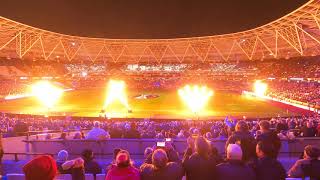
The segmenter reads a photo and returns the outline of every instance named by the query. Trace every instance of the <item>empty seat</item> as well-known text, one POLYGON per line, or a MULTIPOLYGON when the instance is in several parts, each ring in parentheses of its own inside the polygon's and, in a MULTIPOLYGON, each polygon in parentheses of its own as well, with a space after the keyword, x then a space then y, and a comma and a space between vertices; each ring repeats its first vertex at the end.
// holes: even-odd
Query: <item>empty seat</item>
POLYGON ((96 174, 96 180, 105 180, 105 178, 106 174, 96 174))
POLYGON ((58 175, 55 179, 56 180, 72 180, 72 178, 71 174, 62 174, 58 175))
POLYGON ((7 174, 7 179, 10 180, 25 180, 25 175, 23 174, 7 174))
POLYGON ((92 174, 85 174, 85 180, 94 180, 94 175, 92 174))

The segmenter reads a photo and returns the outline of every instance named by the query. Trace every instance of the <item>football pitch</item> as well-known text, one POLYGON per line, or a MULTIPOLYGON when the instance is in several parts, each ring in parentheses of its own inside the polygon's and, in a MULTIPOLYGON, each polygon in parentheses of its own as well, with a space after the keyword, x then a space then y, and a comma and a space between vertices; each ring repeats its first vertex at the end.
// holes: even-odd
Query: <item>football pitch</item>
MULTIPOLYGON (((270 102, 254 97, 250 97, 235 93, 218 91, 210 98, 204 110, 196 114, 191 112, 181 99, 177 91, 173 90, 169 91, 159 90, 145 91, 131 90, 127 92, 129 106, 133 110, 130 113, 120 102, 116 102, 107 107, 106 112, 107 116, 113 117, 144 118, 175 119, 211 119, 222 118, 228 115, 236 117, 241 117, 245 116, 249 118, 257 118, 295 115, 286 109, 277 106, 270 102), (156 95, 159 97, 153 98, 134 98, 140 95, 156 95)), ((54 115, 66 115, 92 117, 97 117, 99 114, 104 104, 106 97, 105 89, 99 88, 95 89, 76 90, 65 92, 53 109, 44 108, 39 101, 34 97, 24 98, 4 101, 0 103, 0 110, 4 112, 27 114, 54 115)))

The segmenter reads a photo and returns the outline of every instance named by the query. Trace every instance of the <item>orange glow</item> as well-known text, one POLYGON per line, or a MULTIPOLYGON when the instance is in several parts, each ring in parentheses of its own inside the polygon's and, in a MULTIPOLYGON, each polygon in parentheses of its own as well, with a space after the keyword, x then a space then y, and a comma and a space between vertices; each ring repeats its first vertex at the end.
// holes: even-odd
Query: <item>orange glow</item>
POLYGON ((189 86, 191 85, 187 85, 177 91, 184 102, 193 113, 198 113, 202 110, 203 110, 206 104, 210 98, 213 94, 213 91, 204 86, 199 87, 198 85, 189 86))
POLYGON ((33 96, 37 97, 37 98, 45 107, 49 108, 53 108, 56 103, 59 99, 63 93, 63 90, 55 86, 48 81, 40 81, 32 85, 31 89, 32 95, 33 96))

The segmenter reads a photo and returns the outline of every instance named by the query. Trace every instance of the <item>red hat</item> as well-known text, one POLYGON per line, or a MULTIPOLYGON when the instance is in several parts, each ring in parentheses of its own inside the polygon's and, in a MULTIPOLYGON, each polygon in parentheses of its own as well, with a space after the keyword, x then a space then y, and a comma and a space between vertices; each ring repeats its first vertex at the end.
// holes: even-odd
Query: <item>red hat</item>
POLYGON ((53 180, 57 174, 57 168, 55 160, 50 156, 46 155, 42 155, 44 156, 39 156, 33 159, 29 162, 23 167, 23 170, 25 174, 26 180, 53 180))

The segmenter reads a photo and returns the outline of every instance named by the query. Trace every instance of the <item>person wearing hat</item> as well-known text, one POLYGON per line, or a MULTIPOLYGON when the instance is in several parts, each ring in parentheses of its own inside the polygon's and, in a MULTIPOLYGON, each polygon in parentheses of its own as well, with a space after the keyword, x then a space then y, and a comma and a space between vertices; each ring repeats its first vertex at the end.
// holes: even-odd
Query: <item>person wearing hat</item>
POLYGON ((68 152, 66 150, 62 150, 58 152, 56 162, 58 170, 60 174, 71 174, 71 169, 63 169, 62 166, 68 159, 68 152))
POLYGON ((140 180, 140 177, 139 170, 135 168, 132 164, 132 161, 131 161, 129 152, 125 150, 122 150, 116 154, 115 164, 111 167, 106 176, 106 180, 140 180))
POLYGON ((39 156, 33 159, 23 166, 23 171, 25 175, 25 179, 28 180, 53 180, 56 176, 58 172, 55 160, 50 156, 46 155, 41 155, 43 156, 39 156))

